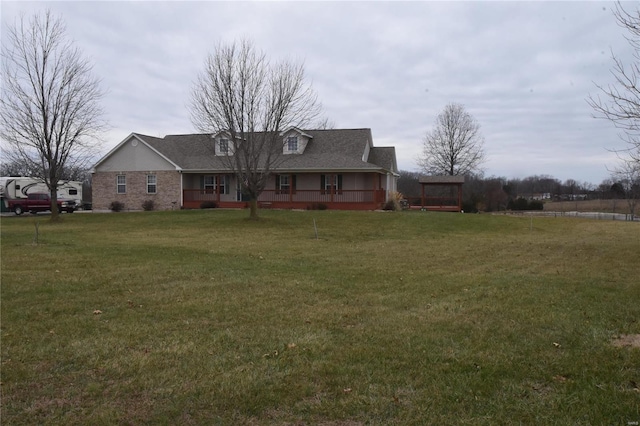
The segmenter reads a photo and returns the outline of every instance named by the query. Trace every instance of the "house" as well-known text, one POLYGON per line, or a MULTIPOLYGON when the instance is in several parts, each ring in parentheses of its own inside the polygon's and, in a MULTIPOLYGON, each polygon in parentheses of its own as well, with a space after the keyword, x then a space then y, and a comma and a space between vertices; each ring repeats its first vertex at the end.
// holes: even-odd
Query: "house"
MULTIPOLYGON (((233 155, 233 146, 225 132, 213 134, 168 135, 162 138, 132 133, 93 166, 92 173, 93 207, 96 211, 109 209, 111 202, 120 201, 128 210, 141 210, 145 201, 152 200, 156 209, 200 208, 212 204, 225 208, 246 207, 247 200, 225 157, 233 155)), ((266 188, 257 200, 262 207, 310 209, 314 208, 374 210, 382 207, 396 187, 398 176, 395 147, 374 147, 370 129, 305 130, 291 128, 280 133, 283 143, 277 167, 273 170, 266 188)))

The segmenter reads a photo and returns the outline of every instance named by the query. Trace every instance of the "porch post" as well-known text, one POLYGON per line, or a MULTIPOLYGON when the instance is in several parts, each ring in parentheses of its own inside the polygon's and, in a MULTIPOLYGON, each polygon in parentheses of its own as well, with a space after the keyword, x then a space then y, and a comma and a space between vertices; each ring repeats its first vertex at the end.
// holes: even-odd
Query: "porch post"
POLYGON ((330 202, 333 202, 334 200, 335 187, 334 186, 335 176, 334 174, 330 174, 330 202))
POLYGON ((179 170, 180 182, 180 192, 179 196, 180 198, 180 202, 179 206, 182 207, 184 206, 184 175, 181 170, 180 172, 179 170))
POLYGON ((376 177, 376 173, 371 173, 372 185, 372 195, 373 195, 372 199, 374 202, 378 202, 378 197, 379 181, 376 177))
POLYGON ((220 180, 222 176, 219 174, 217 175, 216 176, 216 199, 219 205, 220 199, 220 180))
POLYGON ((289 203, 292 203, 293 187, 293 175, 291 174, 289 174, 289 203))

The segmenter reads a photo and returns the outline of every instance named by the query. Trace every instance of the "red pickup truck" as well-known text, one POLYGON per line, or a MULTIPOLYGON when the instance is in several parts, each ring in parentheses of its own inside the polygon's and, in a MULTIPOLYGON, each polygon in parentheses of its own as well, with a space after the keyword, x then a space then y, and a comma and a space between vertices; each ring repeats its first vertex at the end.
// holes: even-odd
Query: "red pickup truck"
MULTIPOLYGON (((46 193, 29 193, 27 198, 21 199, 6 199, 8 209, 15 212, 16 215, 20 215, 26 211, 28 211, 33 214, 42 211, 47 211, 51 210, 51 204, 50 195, 46 193)), ((68 200, 64 199, 62 200, 57 200, 58 211, 61 212, 73 213, 76 208, 76 204, 74 200, 68 200)))

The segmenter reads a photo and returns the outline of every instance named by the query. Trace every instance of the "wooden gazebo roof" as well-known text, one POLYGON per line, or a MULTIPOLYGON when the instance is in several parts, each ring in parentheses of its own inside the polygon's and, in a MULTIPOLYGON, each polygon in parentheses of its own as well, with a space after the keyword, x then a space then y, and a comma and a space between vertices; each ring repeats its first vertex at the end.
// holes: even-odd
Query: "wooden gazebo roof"
POLYGON ((447 175, 442 176, 424 176, 419 178, 419 183, 427 185, 441 185, 445 186, 456 185, 458 184, 461 185, 464 183, 464 176, 460 176, 454 175, 455 176, 447 175))

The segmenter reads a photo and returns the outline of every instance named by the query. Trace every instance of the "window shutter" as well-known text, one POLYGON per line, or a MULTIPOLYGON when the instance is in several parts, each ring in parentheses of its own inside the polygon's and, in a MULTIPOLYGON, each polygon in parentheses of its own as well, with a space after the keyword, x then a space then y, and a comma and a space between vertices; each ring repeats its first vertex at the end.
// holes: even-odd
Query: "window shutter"
POLYGON ((342 175, 337 175, 337 186, 338 194, 342 194, 342 175))
POLYGON ((296 191, 296 175, 294 174, 292 175, 291 176, 291 189, 292 193, 295 193, 296 191))
POLYGON ((326 182, 325 177, 326 179, 325 175, 321 175, 321 194, 325 195, 325 190, 326 186, 325 185, 326 182))

